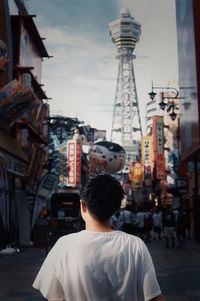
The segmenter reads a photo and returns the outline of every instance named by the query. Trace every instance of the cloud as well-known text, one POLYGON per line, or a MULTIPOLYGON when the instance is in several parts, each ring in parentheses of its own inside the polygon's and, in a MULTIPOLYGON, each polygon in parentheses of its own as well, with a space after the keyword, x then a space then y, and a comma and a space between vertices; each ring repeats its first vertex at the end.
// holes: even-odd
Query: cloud
POLYGON ((56 46, 57 45, 62 46, 66 46, 70 47, 76 45, 80 45, 86 41, 84 41, 84 37, 83 35, 79 35, 72 33, 70 27, 67 26, 63 27, 55 27, 48 26, 41 28, 41 30, 44 33, 48 44, 52 46, 56 46))
MULTIPOLYGON (((86 31, 77 33, 77 31, 73 31, 73 28, 72 28, 68 26, 56 27, 55 27, 48 26, 40 28, 41 32, 45 35, 46 39, 46 43, 50 46, 54 46, 54 47, 58 45, 61 46, 77 48, 81 51, 85 48, 91 49, 89 48, 91 47, 93 51, 103 53, 104 57, 108 58, 108 52, 110 44, 111 38, 107 41, 107 44, 103 43, 102 42, 97 34, 95 35, 86 31)), ((109 34, 108 32, 108 36, 109 38, 109 34)))
POLYGON ((39 29, 45 34, 47 48, 54 57, 45 63, 43 73, 45 80, 45 88, 48 92, 48 96, 53 98, 50 102, 51 114, 60 111, 65 115, 69 117, 77 117, 94 127, 105 129, 110 132, 111 125, 117 74, 118 62, 115 58, 116 50, 109 37, 109 43, 102 43, 95 34, 81 33, 73 32, 71 28, 67 27, 56 27, 46 26, 39 29), (108 104, 108 107, 102 107, 101 103, 108 104))
POLYGON ((46 75, 48 77, 52 76, 51 72, 49 72, 53 67, 54 72, 54 76, 62 78, 66 76, 71 79, 75 77, 80 78, 80 77, 89 78, 97 78, 103 80, 109 80, 115 76, 116 79, 116 74, 113 73, 113 69, 115 72, 115 66, 117 63, 115 59, 115 50, 112 46, 112 42, 102 44, 95 35, 73 33, 70 29, 65 27, 59 28, 54 27, 54 28, 48 26, 41 29, 46 37, 46 44, 49 51, 53 56, 53 59, 51 59, 46 68, 48 71, 46 75))

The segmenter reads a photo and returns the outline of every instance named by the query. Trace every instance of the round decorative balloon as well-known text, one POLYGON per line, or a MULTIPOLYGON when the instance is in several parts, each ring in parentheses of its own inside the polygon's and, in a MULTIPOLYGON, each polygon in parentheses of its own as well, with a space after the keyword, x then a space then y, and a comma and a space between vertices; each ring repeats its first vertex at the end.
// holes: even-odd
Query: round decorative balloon
POLYGON ((89 155, 90 163, 95 169, 112 173, 114 173, 123 169, 125 162, 125 158, 126 154, 125 151, 119 144, 107 141, 99 141, 95 143, 90 147, 88 155, 89 155))

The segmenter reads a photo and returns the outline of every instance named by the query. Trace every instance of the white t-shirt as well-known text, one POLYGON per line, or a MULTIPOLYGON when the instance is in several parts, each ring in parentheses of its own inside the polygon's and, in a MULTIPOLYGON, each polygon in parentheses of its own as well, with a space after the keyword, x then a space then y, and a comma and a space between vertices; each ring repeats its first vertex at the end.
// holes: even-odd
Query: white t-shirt
POLYGON ((80 232, 67 235, 59 239, 46 258, 34 282, 33 287, 40 290, 44 297, 53 300, 80 301, 147 301, 161 294, 151 257, 147 248, 141 239, 137 237, 120 231, 106 232, 96 232, 84 230, 80 232))

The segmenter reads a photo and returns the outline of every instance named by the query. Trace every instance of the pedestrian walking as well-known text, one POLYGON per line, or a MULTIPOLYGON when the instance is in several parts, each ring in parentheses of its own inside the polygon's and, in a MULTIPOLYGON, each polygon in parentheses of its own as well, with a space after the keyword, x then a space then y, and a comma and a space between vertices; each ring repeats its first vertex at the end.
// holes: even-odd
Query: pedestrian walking
POLYGON ((131 234, 136 235, 137 231, 136 226, 136 216, 131 210, 129 206, 127 206, 122 210, 121 210, 120 214, 119 221, 121 225, 121 230, 129 234, 131 234))
POLYGON ((176 220, 176 233, 177 239, 179 244, 178 247, 183 247, 185 245, 186 235, 187 221, 188 223, 187 217, 187 213, 184 211, 183 211, 181 207, 178 207, 177 210, 178 212, 176 220))
POLYGON ((154 214, 153 212, 153 239, 156 240, 161 240, 162 223, 162 215, 156 207, 154 214))
POLYGON ((111 216, 110 223, 111 228, 115 230, 121 230, 122 224, 121 226, 120 215, 120 211, 117 211, 116 213, 111 216))
POLYGON ((52 301, 56 300, 85 301, 118 301, 122 300, 127 301, 163 301, 160 288, 158 284, 152 260, 149 252, 143 241, 134 235, 130 235, 121 231, 114 231, 110 226, 110 218, 120 207, 124 196, 124 192, 120 184, 115 178, 110 175, 103 174, 92 177, 81 192, 81 202, 80 200, 81 213, 86 225, 86 229, 79 232, 67 235, 59 239, 47 256, 32 286, 41 291, 44 297, 52 301))
POLYGON ((186 239, 187 237, 190 241, 191 239, 191 211, 193 211, 189 208, 185 210, 186 214, 186 221, 187 219, 186 226, 186 239))
POLYGON ((175 229, 176 224, 175 223, 175 216, 170 205, 167 205, 163 212, 163 236, 165 240, 165 247, 167 248, 176 246, 175 245, 175 238, 176 234, 175 229))
POLYGON ((145 242, 151 242, 151 237, 152 239, 151 232, 153 228, 153 223, 152 212, 151 214, 150 210, 147 210, 144 215, 144 230, 145 238, 145 242))
POLYGON ((145 238, 145 229, 144 225, 145 215, 143 208, 139 208, 137 214, 137 234, 143 241, 145 238))

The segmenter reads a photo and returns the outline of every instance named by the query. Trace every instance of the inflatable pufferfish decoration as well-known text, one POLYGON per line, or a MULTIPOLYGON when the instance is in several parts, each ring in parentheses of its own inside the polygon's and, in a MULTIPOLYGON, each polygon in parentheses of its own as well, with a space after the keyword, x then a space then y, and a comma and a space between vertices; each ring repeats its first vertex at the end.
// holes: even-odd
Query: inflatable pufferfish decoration
POLYGON ((125 162, 126 155, 125 151, 119 144, 107 141, 99 141, 95 143, 90 147, 88 154, 90 161, 90 162, 94 167, 95 169, 106 172, 113 173, 117 172, 123 169, 125 162))

